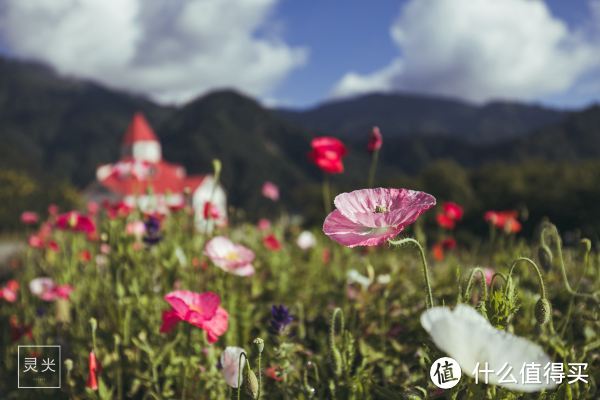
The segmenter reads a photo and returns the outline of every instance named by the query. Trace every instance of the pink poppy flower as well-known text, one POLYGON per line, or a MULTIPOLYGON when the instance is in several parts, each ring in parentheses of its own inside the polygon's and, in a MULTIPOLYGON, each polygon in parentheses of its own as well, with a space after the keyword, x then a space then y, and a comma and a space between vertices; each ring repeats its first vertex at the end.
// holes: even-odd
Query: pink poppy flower
POLYGON ((224 271, 240 276, 246 276, 253 275, 255 271, 252 263, 256 255, 249 249, 244 246, 234 243, 227 238, 222 236, 217 236, 210 240, 205 247, 205 254, 210 258, 212 262, 224 271))
POLYGON ((269 181, 268 181, 263 184, 262 189, 262 195, 267 198, 273 201, 277 201, 279 198, 279 188, 273 183, 269 181))
POLYGON ((95 224, 92 219, 75 211, 70 211, 72 212, 65 213, 58 216, 56 220, 56 227, 62 230, 70 230, 89 234, 93 234, 96 230, 95 224))
POLYGON ((94 201, 89 201, 87 204, 87 209, 88 213, 90 216, 94 216, 98 213, 99 207, 98 203, 97 203, 94 201))
POLYGON ((57 300, 58 298, 65 299, 69 299, 70 295, 74 290, 72 286, 67 284, 63 285, 57 285, 51 278, 43 277, 32 279, 29 284, 29 288, 32 294, 40 298, 41 300, 49 302, 57 300))
POLYGON ((451 218, 447 215, 444 213, 439 213, 436 215, 436 219, 437 223, 441 228, 449 230, 453 230, 455 228, 456 224, 455 220, 451 218))
POLYGON ((435 205, 436 201, 434 197, 426 193, 405 189, 396 189, 376 188, 374 189, 364 189, 338 195, 334 201, 336 209, 327 216, 324 222, 323 229, 324 233, 337 242, 347 247, 364 246, 378 246, 395 237, 409 225, 415 222, 420 215, 435 205))
POLYGON ((372 153, 380 150, 381 146, 382 148, 383 140, 382 135, 379 128, 376 126, 374 127, 373 127, 369 135, 368 143, 367 148, 369 153, 372 153))
POLYGON ((31 235, 28 239, 28 243, 30 247, 34 248, 39 249, 44 247, 44 243, 42 239, 39 235, 31 235))
POLYGON ((53 217, 57 215, 59 211, 59 207, 55 204, 50 204, 48 207, 48 214, 53 217))
POLYGON ((133 236, 138 239, 139 239, 145 235, 146 229, 145 225, 143 221, 135 221, 127 223, 127 224, 125 228, 126 234, 132 236, 133 236))
POLYGON ((0 299, 4 299, 8 302, 13 303, 17 300, 18 292, 19 287, 20 287, 19 283, 15 280, 11 280, 7 282, 7 284, 2 288, 0 288, 0 299))
POLYGON ((52 240, 50 241, 49 241, 47 245, 48 249, 54 252, 58 252, 60 249, 60 248, 56 241, 52 240))
POLYGON ((211 292, 199 293, 183 290, 178 290, 169 293, 163 298, 171 305, 172 309, 163 312, 162 318, 163 320, 160 332, 169 332, 175 325, 178 321, 184 321, 202 329, 206 332, 208 341, 212 343, 216 342, 220 336, 226 332, 228 327, 228 312, 220 306, 221 301, 218 295, 211 292))
POLYGON ((39 220, 38 214, 34 212, 28 211, 26 211, 21 214, 21 222, 28 225, 36 224, 39 220))
POLYGON ((443 212, 448 218, 449 218, 454 221, 458 221, 462 219, 464 212, 463 207, 453 202, 446 202, 442 204, 443 212))
POLYGON ((127 216, 133 211, 133 207, 126 203, 122 201, 111 203, 107 201, 103 201, 103 207, 105 208, 108 218, 111 219, 122 218, 127 216))
POLYGON ((331 137, 317 137, 311 140, 312 151, 309 154, 309 158, 325 173, 333 174, 342 173, 344 169, 342 158, 347 154, 347 150, 344 144, 339 139, 331 137))
POLYGON ((271 227, 271 223, 268 219, 264 218, 262 218, 258 221, 257 225, 258 229, 262 231, 266 231, 270 229, 271 227))
POLYGON ((266 248, 272 251, 279 251, 282 247, 281 243, 279 241, 276 237, 275 235, 271 234, 263 238, 263 243, 266 248))

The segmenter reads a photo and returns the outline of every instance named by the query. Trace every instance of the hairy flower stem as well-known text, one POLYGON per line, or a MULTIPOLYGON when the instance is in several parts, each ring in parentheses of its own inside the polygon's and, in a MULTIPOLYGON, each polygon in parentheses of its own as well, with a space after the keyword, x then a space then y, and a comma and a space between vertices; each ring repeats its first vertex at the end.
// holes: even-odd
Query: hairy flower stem
POLYGON ((572 288, 568 280, 564 259, 562 251, 562 241, 556 226, 550 224, 542 230, 541 237, 541 243, 543 246, 547 246, 546 241, 546 235, 550 235, 558 256, 560 266, 565 288, 570 295, 577 297, 591 299, 595 301, 596 303, 600 303, 600 299, 596 295, 583 293, 578 292, 572 288))
POLYGON ((379 150, 377 150, 372 153, 371 163, 369 171, 367 186, 368 188, 372 188, 374 183, 376 170, 378 161, 379 154, 379 150))
POLYGON ((481 267, 476 267, 471 270, 464 296, 468 300, 471 296, 472 287, 474 279, 476 273, 480 273, 480 283, 481 289, 482 301, 486 301, 488 297, 488 293, 485 278, 485 273, 481 267))
POLYGON ((426 304, 428 309, 434 306, 433 298, 428 270, 428 266, 425 253, 423 248, 420 243, 416 240, 412 238, 405 238, 398 240, 387 240, 392 245, 399 246, 399 247, 407 244, 411 244, 417 247, 420 253, 421 257, 424 278, 427 291, 426 304))
POLYGON ((334 368, 334 374, 339 377, 342 373, 342 357, 340 352, 336 344, 336 323, 339 318, 339 332, 342 336, 345 328, 344 316, 343 311, 338 307, 333 312, 330 324, 330 330, 329 343, 332 361, 334 368))
MULTIPOLYGON (((522 262, 528 263, 535 271, 538 277, 538 282, 539 280, 541 298, 546 300, 546 291, 545 286, 541 272, 539 268, 536 263, 532 260, 528 258, 524 257, 520 257, 514 260, 509 271, 508 275, 508 279, 511 280, 514 270, 519 263, 522 262)), ((508 287, 507 285, 506 293, 508 293, 508 287)))
POLYGON ((238 371, 237 384, 238 382, 237 389, 237 400, 241 399, 242 376, 241 370, 242 366, 242 357, 244 357, 244 359, 247 363, 247 357, 245 353, 246 352, 241 352, 238 361, 238 371))

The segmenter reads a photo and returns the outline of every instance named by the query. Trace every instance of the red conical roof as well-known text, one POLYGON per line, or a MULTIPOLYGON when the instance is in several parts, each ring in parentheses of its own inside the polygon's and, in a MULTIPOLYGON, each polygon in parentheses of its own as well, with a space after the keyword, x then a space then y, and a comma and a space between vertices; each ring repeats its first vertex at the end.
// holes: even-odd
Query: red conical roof
POLYGON ((148 123, 145 117, 141 112, 135 113, 131 122, 126 132, 123 140, 123 144, 128 145, 132 144, 139 141, 158 141, 157 137, 148 123))

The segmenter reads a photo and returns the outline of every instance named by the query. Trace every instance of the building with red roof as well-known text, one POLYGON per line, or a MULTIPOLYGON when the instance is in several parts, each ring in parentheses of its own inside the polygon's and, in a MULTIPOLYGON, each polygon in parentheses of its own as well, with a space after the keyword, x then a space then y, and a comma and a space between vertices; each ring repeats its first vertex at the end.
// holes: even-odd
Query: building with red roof
MULTIPOLYGON (((132 206, 137 206, 144 210, 165 210, 184 206, 186 199, 185 193, 188 193, 191 204, 196 211, 196 220, 198 228, 205 228, 205 223, 224 223, 226 219, 226 194, 220 185, 216 186, 212 175, 187 175, 185 168, 181 165, 168 162, 162 159, 162 150, 160 142, 144 116, 138 112, 133 117, 123 137, 121 159, 115 163, 102 165, 96 170, 97 180, 106 196, 100 196, 112 200, 121 200, 132 206), (206 208, 211 211, 207 216, 206 208)), ((99 200, 97 189, 93 200, 99 200)))

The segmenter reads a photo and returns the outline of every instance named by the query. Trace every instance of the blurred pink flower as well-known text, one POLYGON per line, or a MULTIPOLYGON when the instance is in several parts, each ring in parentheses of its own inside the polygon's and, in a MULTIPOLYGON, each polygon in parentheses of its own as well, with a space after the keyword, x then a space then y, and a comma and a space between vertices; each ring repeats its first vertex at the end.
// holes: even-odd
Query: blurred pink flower
POLYGON ((9 280, 4 287, 0 288, 0 299, 4 299, 8 302, 13 303, 17 300, 19 285, 18 281, 14 280, 9 280))
POLYGON ((217 236, 210 240, 205 247, 205 254, 210 258, 212 262, 224 271, 240 276, 246 276, 253 275, 255 271, 252 263, 256 255, 249 249, 244 246, 234 243, 227 238, 222 236, 217 236))
POLYGON ((169 332, 178 321, 185 321, 206 331, 208 343, 213 343, 217 341, 219 336, 223 335, 227 331, 228 325, 228 312, 220 306, 221 301, 218 295, 211 292, 199 293, 183 290, 177 290, 167 294, 164 298, 171 306, 171 310, 164 311, 162 317, 163 321, 159 332, 169 332))
POLYGON ((266 231, 270 229, 271 227, 271 223, 268 219, 264 218, 262 218, 258 221, 257 225, 258 229, 262 231, 266 231))
POLYGON ((104 243, 100 245, 100 252, 103 254, 110 254, 111 248, 109 244, 105 243, 104 243))
POLYGON ((37 235, 30 235, 28 239, 28 243, 30 247, 39 249, 44 247, 44 242, 40 236, 36 234, 37 235))
POLYGON ((137 220, 139 221, 135 221, 127 223, 125 230, 127 235, 133 236, 139 239, 144 236, 146 230, 144 222, 137 220))
POLYGON ((57 215, 59 211, 59 207, 55 204, 50 204, 48 207, 48 214, 51 216, 55 216, 57 215))
POLYGON ((32 279, 29 284, 29 288, 32 294, 47 302, 54 301, 59 298, 64 299, 69 299, 71 293, 74 290, 72 286, 67 284, 63 285, 57 285, 51 278, 43 277, 32 279))
POLYGON ((87 204, 87 209, 88 213, 90 216, 94 216, 98 213, 99 207, 98 203, 94 201, 89 201, 87 204))
POLYGON ((96 230, 95 224, 92 219, 75 211, 70 211, 72 212, 65 213, 58 216, 56 220, 56 227, 62 230, 70 230, 89 234, 93 234, 96 230))
POLYGON ((262 195, 267 198, 273 201, 277 201, 279 198, 279 190, 278 186, 271 182, 267 181, 263 184, 262 189, 262 195))
POLYGON ((330 213, 324 221, 323 230, 325 234, 337 242, 347 247, 364 246, 378 246, 395 237, 409 225, 415 222, 420 215, 435 205, 436 201, 434 197, 426 193, 405 189, 396 189, 377 188, 358 190, 336 196, 334 203, 337 209, 330 213))
POLYGON ((379 151, 382 146, 383 142, 382 133, 381 135, 380 129, 376 126, 374 127, 373 127, 369 135, 368 143, 367 148, 369 153, 372 153, 376 151, 379 151))
POLYGON ((495 272, 495 270, 491 268, 487 267, 485 267, 483 268, 486 284, 489 286, 491 283, 492 278, 495 272))
POLYGON ((21 222, 28 225, 36 224, 39 220, 39 217, 37 213, 29 211, 26 211, 21 214, 21 222))

